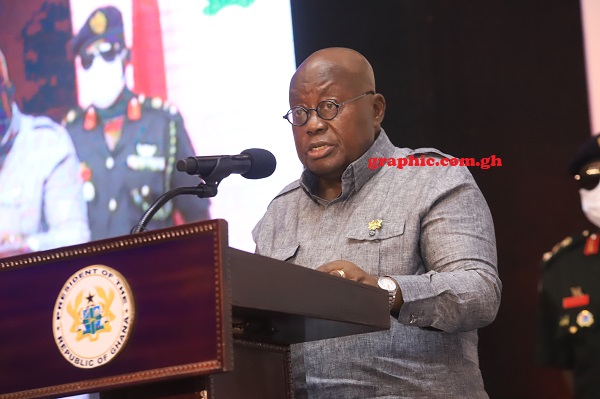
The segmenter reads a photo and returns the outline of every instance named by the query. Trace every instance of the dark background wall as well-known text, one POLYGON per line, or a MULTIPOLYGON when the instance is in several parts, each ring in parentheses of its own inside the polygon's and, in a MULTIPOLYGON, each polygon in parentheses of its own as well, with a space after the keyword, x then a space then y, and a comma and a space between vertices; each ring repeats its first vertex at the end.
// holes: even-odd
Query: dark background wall
POLYGON ((551 0, 504 1, 482 0, 380 0, 360 1, 338 0, 291 0, 297 61, 299 63, 315 50, 331 46, 351 47, 364 54, 372 63, 377 77, 377 89, 387 98, 387 111, 383 126, 395 145, 412 147, 433 146, 459 157, 484 157, 494 154, 502 159, 503 167, 472 171, 489 203, 495 221, 501 277, 504 283, 502 304, 496 322, 480 331, 480 359, 486 387, 491 398, 569 398, 559 371, 539 368, 534 365, 534 333, 537 285, 541 255, 564 237, 589 226, 581 212, 577 190, 565 169, 572 154, 590 134, 579 1, 551 0))

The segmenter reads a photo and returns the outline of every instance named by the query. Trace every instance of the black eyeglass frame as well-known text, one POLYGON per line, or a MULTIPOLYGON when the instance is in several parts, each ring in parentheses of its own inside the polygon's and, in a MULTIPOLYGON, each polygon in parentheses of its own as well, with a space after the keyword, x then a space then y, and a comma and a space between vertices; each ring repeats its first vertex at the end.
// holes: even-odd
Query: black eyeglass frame
POLYGON ((306 124, 310 118, 310 111, 314 110, 319 117, 324 120, 333 120, 339 113, 340 107, 346 104, 359 99, 367 95, 374 95, 377 93, 374 91, 369 91, 367 92, 338 104, 337 102, 331 99, 324 100, 318 103, 315 108, 307 108, 300 106, 295 106, 289 109, 287 113, 283 115, 283 119, 285 119, 293 126, 302 126, 306 124), (321 115, 318 110, 320 106, 325 103, 333 104, 336 108, 335 116, 334 114, 331 118, 326 118, 321 115), (290 116, 294 111, 300 109, 304 111, 306 115, 306 118, 304 122, 300 124, 295 124, 290 120, 290 116))

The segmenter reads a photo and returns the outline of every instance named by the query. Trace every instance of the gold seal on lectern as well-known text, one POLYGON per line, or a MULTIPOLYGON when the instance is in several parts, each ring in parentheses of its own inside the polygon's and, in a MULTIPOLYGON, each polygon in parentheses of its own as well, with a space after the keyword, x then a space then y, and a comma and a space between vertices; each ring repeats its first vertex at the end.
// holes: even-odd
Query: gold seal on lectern
POLYGON ((114 359, 124 348, 132 332, 135 315, 135 310, 132 292, 125 278, 116 270, 104 265, 92 265, 79 270, 73 274, 62 287, 55 304, 53 316, 53 332, 55 342, 63 357, 75 367, 89 369, 104 365, 114 359))

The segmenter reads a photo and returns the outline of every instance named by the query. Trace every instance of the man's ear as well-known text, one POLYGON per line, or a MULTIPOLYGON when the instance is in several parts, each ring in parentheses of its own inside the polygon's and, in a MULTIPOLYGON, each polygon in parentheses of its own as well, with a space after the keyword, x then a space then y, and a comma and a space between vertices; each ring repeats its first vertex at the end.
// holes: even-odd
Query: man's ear
POLYGON ((384 96, 377 92, 374 96, 373 104, 374 122, 374 126, 377 130, 381 128, 381 124, 384 118, 386 107, 386 102, 384 96))

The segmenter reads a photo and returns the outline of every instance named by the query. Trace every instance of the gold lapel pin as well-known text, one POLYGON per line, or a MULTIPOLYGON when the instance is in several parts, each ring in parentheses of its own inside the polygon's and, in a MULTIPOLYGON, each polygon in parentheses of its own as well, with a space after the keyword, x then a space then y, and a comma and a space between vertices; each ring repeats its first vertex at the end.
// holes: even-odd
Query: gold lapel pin
POLYGON ((368 225, 369 233, 370 236, 374 236, 376 234, 376 230, 380 229, 382 226, 383 219, 375 219, 371 221, 370 221, 368 225))

